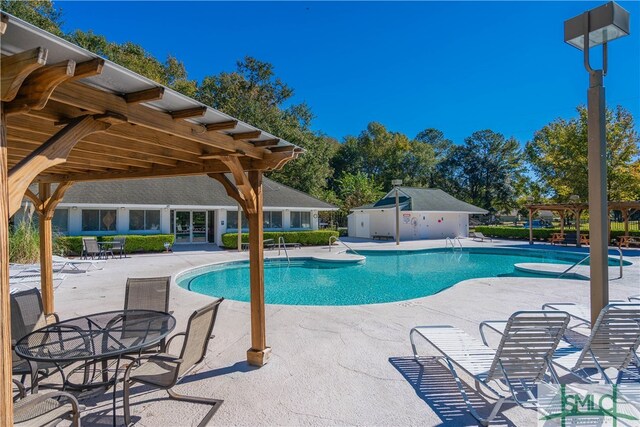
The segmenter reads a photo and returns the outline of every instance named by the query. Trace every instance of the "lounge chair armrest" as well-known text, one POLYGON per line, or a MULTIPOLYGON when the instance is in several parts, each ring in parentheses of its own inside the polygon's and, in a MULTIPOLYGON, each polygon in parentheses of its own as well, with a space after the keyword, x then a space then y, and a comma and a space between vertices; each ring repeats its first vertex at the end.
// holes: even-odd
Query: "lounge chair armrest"
POLYGON ((502 336, 504 332, 504 326, 509 322, 502 320, 489 320, 479 323, 479 331, 484 345, 489 346, 485 334, 485 328, 493 331, 499 335, 502 336))

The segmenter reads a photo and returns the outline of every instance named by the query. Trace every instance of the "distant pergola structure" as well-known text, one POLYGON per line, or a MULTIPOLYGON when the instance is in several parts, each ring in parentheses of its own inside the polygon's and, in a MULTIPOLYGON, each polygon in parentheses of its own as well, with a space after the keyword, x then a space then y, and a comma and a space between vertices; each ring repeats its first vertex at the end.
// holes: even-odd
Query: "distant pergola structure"
MULTIPOLYGON (((588 203, 571 203, 535 204, 525 205, 529 212, 529 242, 533 245, 533 236, 532 219, 536 212, 543 210, 555 212, 560 216, 560 232, 564 234, 564 220, 567 214, 574 214, 576 221, 576 241, 578 246, 580 246, 580 217, 583 212, 588 210, 588 203)), ((640 201, 610 201, 608 204, 608 212, 615 211, 621 211, 624 224, 625 237, 629 235, 629 219, 635 212, 640 211, 640 201)), ((608 241, 610 241, 610 225, 608 241)))
POLYGON ((304 151, 300 148, 167 88, 12 16, 1 13, 0 28, 2 38, 0 126, 0 317, 0 347, 2 356, 0 371, 1 425, 13 425, 11 365, 12 367, 8 235, 8 220, 20 207, 25 197, 32 201, 40 218, 40 252, 42 297, 46 314, 54 311, 51 220, 56 206, 73 182, 204 174, 222 183, 228 193, 243 209, 249 222, 250 244, 251 346, 247 353, 249 364, 261 366, 268 360, 270 349, 266 343, 263 256, 263 205, 262 182, 263 172, 279 169, 304 151))

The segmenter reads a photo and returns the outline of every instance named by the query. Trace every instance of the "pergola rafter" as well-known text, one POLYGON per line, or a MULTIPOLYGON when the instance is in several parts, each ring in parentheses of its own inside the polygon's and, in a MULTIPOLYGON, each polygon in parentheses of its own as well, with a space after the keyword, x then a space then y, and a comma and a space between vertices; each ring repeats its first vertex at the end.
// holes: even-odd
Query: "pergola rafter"
POLYGON ((266 342, 264 299, 262 192, 262 178, 265 171, 280 169, 304 151, 296 146, 149 80, 11 16, 1 13, 2 53, 2 76, 0 98, 0 258, 0 349, 2 356, 0 375, 1 425, 12 425, 11 347, 8 257, 8 220, 19 208, 24 197, 33 202, 40 220, 41 286, 45 311, 50 314, 54 309, 52 270, 52 244, 51 221, 56 206, 72 182, 204 174, 221 182, 231 197, 238 202, 248 218, 250 232, 251 346, 247 354, 248 362, 261 367, 268 359, 270 350, 266 342), (55 64, 47 64, 47 57, 55 58, 55 64), (39 191, 30 190, 35 183, 39 191))

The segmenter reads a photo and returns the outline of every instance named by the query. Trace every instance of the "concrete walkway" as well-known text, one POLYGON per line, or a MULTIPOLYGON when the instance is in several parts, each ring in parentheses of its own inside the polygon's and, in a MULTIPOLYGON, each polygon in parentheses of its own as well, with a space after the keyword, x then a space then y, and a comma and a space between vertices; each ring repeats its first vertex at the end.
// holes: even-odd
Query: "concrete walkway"
MULTIPOLYGON (((488 319, 504 319, 518 309, 537 309, 547 301, 567 301, 588 304, 590 284, 586 281, 533 278, 485 278, 464 281, 436 295, 396 303, 334 307, 267 305, 267 340, 273 351, 271 362, 259 370, 245 363, 245 352, 250 347, 249 303, 226 300, 222 305, 205 365, 177 389, 183 393, 214 397, 225 401, 212 421, 212 425, 260 426, 265 425, 351 425, 384 426, 394 425, 447 426, 477 425, 467 412, 448 371, 437 363, 422 371, 412 359, 408 336, 410 328, 417 325, 452 324, 478 337, 478 322, 488 319)), ((83 274, 69 274, 55 292, 56 309, 62 318, 123 307, 125 278, 176 274, 190 268, 214 262, 248 258, 247 253, 191 250, 160 254, 138 255, 108 261, 104 269, 83 274)), ((132 413, 137 426, 188 426, 197 424, 208 408, 200 405, 168 400, 165 394, 139 385, 133 388, 132 413)), ((182 331, 192 310, 205 304, 210 298, 173 286, 170 305, 178 321, 176 331, 182 331)), ((611 281, 611 299, 640 293, 640 251, 629 251, 633 265, 625 267, 624 279, 611 281)), ((86 425, 111 425, 111 397, 109 393, 88 403, 82 422, 86 425)), ((497 425, 536 425, 535 412, 508 406, 497 425)), ((349 241, 355 249, 396 249, 394 242, 349 241)), ((444 241, 402 242, 400 249, 444 247, 444 241)), ((512 242, 482 243, 464 240, 464 246, 530 246, 512 242)), ((295 249, 295 254, 308 255, 328 252, 328 247, 295 249)), ((479 406, 486 406, 484 399, 472 392, 479 406)), ((122 409, 119 405, 118 414, 122 422, 122 409)), ((536 250, 549 246, 535 244, 536 250)))

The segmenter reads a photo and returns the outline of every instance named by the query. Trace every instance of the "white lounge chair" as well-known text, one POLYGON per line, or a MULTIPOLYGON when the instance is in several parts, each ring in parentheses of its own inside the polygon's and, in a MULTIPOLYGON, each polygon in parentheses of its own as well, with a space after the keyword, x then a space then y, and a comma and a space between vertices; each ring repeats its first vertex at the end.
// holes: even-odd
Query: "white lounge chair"
POLYGON ((480 232, 470 232, 468 236, 474 240, 478 240, 478 239, 483 242, 484 242, 485 239, 489 239, 491 242, 493 238, 485 236, 480 232))
POLYGON ((79 259, 72 259, 54 255, 53 258, 53 267, 54 271, 62 272, 61 271, 68 267, 72 270, 77 271, 88 271, 92 267, 96 269, 101 269, 103 268, 102 264, 106 261, 102 260, 85 259, 87 260, 79 259), (86 267, 84 270, 79 268, 81 265, 86 267))
MULTIPOLYGON (((543 310, 555 310, 564 311, 570 314, 571 317, 578 322, 576 325, 570 326, 569 330, 584 326, 590 327, 591 321, 591 314, 590 307, 581 304, 561 302, 544 303, 541 308, 543 310)), ((610 300, 610 303, 624 303, 627 301, 621 300, 610 300)))
POLYGON ((574 374, 586 381, 594 382, 593 375, 597 373, 606 384, 619 383, 625 374, 640 380, 640 359, 636 353, 640 344, 640 304, 620 303, 613 303, 608 305, 601 311, 583 348, 572 351, 565 349, 553 358, 553 363, 574 374), (617 371, 617 378, 613 382, 607 373, 608 369, 617 371), (635 372, 627 368, 632 362, 636 364, 635 372))
POLYGON ((453 376, 470 413, 482 424, 486 426, 496 417, 505 402, 514 402, 525 408, 535 408, 537 403, 533 391, 535 385, 547 377, 547 370, 551 375, 548 380, 558 383, 558 379, 551 363, 551 358, 570 320, 570 316, 566 313, 555 311, 520 311, 513 314, 506 323, 503 336, 497 350, 492 349, 460 329, 447 325, 425 326, 413 328, 409 334, 415 359, 422 366, 425 356, 419 356, 415 339, 418 335, 440 354, 425 358, 444 360, 453 376), (457 373, 457 367, 475 379, 478 389, 482 386, 492 394, 497 400, 489 415, 485 418, 481 417, 473 407, 457 373))

